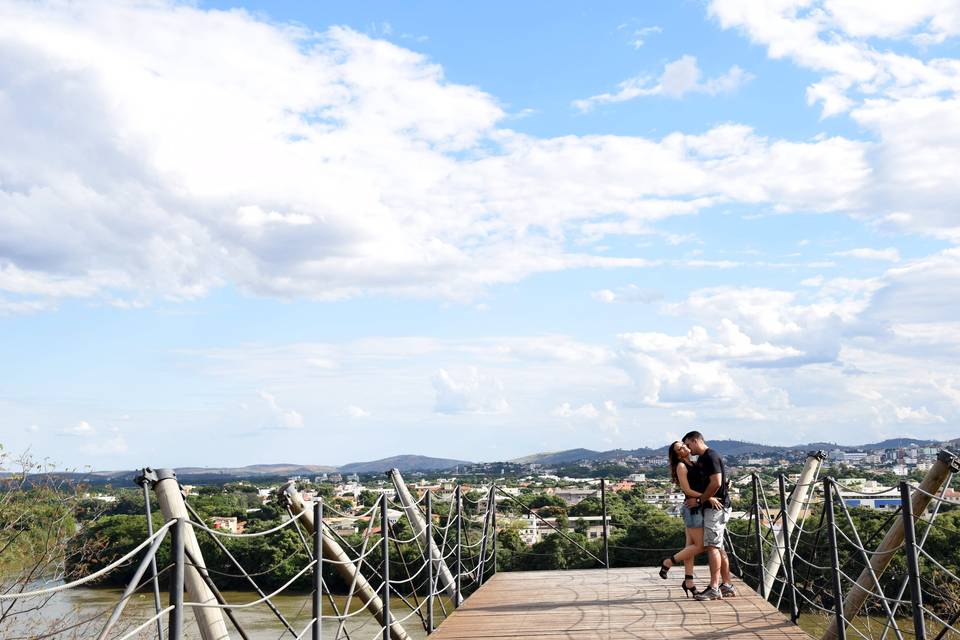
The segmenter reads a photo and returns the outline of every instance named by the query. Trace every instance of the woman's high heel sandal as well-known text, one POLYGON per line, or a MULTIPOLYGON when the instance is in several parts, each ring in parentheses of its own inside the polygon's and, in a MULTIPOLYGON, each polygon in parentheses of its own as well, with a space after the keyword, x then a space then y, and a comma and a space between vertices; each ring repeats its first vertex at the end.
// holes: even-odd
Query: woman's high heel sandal
POLYGON ((687 585, 687 581, 694 581, 694 576, 690 575, 685 575, 684 579, 681 585, 686 597, 690 599, 691 595, 696 596, 698 592, 694 584, 692 587, 687 585))
POLYGON ((677 563, 676 559, 672 555, 668 558, 663 559, 660 566, 659 575, 662 579, 666 580, 668 572, 672 565, 668 566, 666 563, 669 559, 673 565, 677 563))

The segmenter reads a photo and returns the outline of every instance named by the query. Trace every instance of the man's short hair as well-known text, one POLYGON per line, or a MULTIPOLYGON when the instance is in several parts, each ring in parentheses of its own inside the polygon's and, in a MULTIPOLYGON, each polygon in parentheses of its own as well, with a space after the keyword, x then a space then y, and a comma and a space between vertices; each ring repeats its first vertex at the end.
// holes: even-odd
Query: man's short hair
POLYGON ((699 431, 693 430, 684 435, 681 442, 686 442, 689 440, 704 440, 703 435, 699 431))

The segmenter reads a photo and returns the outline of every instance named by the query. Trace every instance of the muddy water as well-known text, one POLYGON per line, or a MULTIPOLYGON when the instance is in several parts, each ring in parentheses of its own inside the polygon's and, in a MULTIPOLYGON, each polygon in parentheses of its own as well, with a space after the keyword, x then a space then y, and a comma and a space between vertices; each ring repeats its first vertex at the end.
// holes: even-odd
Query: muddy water
MULTIPOLYGON (((14 627, 4 625, 0 630, 0 636, 7 640, 37 638, 42 631, 65 627, 104 612, 103 616, 81 627, 53 636, 61 640, 85 638, 96 638, 121 594, 120 589, 96 589, 78 588, 58 594, 39 611, 21 617, 14 627)), ((254 607, 234 611, 235 615, 251 640, 278 640, 282 638, 293 639, 294 635, 289 632, 264 603, 254 607)), ((155 614, 152 591, 132 597, 115 629, 109 636, 117 639, 155 614)), ((311 602, 309 594, 276 596, 272 601, 298 634, 302 632, 311 619, 311 602)), ((365 610, 344 623, 351 640, 370 640, 375 637, 378 627, 376 620, 365 610)), ((414 615, 402 624, 411 638, 419 640, 426 637, 419 618, 414 615)), ((230 604, 241 604, 258 599, 258 594, 246 592, 224 592, 224 597, 230 604)), ((200 639, 192 612, 188 611, 185 617, 185 639, 200 639)), ((410 608, 397 598, 392 598, 390 607, 397 619, 402 618, 410 613, 410 608)), ((323 638, 334 640, 339 624, 335 621, 324 621, 323 638)), ((138 640, 157 638, 156 624, 134 636, 138 640)), ((435 606, 435 620, 437 625, 444 617, 438 602, 435 606)), ((346 604, 346 596, 333 598, 342 612, 346 604)), ((227 627, 232 640, 241 637, 227 620, 227 627)), ((332 609, 329 601, 324 601, 324 615, 331 615, 332 609)), ((354 598, 350 611, 360 609, 360 603, 354 598)), ((161 602, 166 606, 166 592, 161 592, 161 602)), ((166 616, 163 620, 164 639, 166 637, 166 616)), ((309 630, 303 637, 310 638, 309 630)))

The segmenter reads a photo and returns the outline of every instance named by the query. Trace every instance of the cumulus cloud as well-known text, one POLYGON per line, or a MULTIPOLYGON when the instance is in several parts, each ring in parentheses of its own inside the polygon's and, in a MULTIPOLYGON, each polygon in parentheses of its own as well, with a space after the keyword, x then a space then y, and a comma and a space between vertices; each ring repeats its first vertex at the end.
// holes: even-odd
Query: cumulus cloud
POLYGON ((434 376, 432 381, 436 394, 434 409, 437 413, 450 414, 500 414, 510 410, 510 406, 503 394, 503 384, 498 379, 482 375, 476 367, 468 367, 456 373, 441 368, 434 376))
POLYGON ((643 75, 630 78, 620 83, 615 93, 605 93, 573 101, 573 106, 581 111, 588 111, 600 104, 623 102, 646 96, 663 96, 678 99, 689 93, 700 93, 711 95, 733 92, 751 80, 754 76, 735 65, 722 75, 704 80, 696 58, 690 55, 686 55, 666 64, 661 75, 655 79, 643 75))
POLYGON ((960 228, 953 205, 960 197, 960 188, 954 177, 960 170, 960 111, 957 100, 960 89, 960 65, 956 58, 933 57, 922 46, 960 34, 960 10, 950 0, 924 0, 908 3, 862 3, 849 0, 767 2, 763 0, 711 0, 708 11, 723 27, 740 29, 752 41, 766 46, 771 59, 789 58, 802 67, 822 75, 806 89, 809 103, 822 105, 823 118, 847 113, 878 140, 873 151, 873 180, 863 194, 861 206, 850 208, 853 215, 898 229, 925 233, 960 243, 960 228), (913 51, 907 46, 890 47, 890 38, 913 41, 921 46, 913 51))
MULTIPOLYGON (((611 224, 618 233, 673 215, 687 215, 722 202, 768 203, 784 210, 837 210, 847 206, 867 174, 863 145, 841 139, 795 142, 762 138, 747 127, 721 126, 699 135, 671 134, 660 139, 620 136, 537 138, 503 128, 508 118, 497 99, 477 88, 447 81, 441 68, 423 55, 342 27, 316 33, 297 26, 268 22, 243 11, 203 10, 191 5, 116 2, 72 5, 14 2, 0 8, 0 87, 4 91, 0 127, 6 134, 0 160, 0 313, 48 310, 66 297, 91 298, 125 306, 201 297, 216 287, 232 286, 266 296, 335 299, 371 293, 470 299, 489 287, 545 271, 644 265, 642 259, 573 252, 569 241, 591 236, 590 224, 611 224)), ((746 77, 741 71, 703 80, 692 58, 674 62, 655 86, 664 95, 725 92, 746 77)))
POLYGON ((947 421, 942 416, 933 414, 924 405, 918 409, 907 406, 901 407, 897 406, 894 410, 896 417, 899 422, 926 423, 942 423, 947 421))
POLYGON ((272 394, 265 391, 261 391, 257 394, 264 402, 269 410, 269 415, 268 422, 265 426, 268 428, 299 429, 304 426, 304 420, 302 415, 296 410, 282 407, 278 404, 276 397, 272 394))

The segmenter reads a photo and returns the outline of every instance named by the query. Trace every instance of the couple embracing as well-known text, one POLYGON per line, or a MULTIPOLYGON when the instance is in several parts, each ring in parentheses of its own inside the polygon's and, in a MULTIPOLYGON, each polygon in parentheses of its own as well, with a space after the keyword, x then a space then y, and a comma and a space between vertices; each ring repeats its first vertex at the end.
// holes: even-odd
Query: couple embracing
POLYGON ((691 431, 685 435, 681 441, 673 442, 668 451, 672 478, 679 485, 686 497, 682 512, 686 530, 686 546, 679 552, 662 561, 659 576, 666 580, 669 569, 675 565, 684 564, 685 576, 682 585, 685 595, 692 595, 698 600, 712 600, 735 596, 736 592, 731 582, 728 556, 724 548, 725 528, 731 512, 727 479, 722 457, 714 450, 708 447, 700 431, 691 431), (710 571, 710 585, 698 591, 693 581, 694 558, 705 550, 707 554, 710 571), (694 462, 691 456, 698 456, 694 462))

